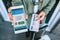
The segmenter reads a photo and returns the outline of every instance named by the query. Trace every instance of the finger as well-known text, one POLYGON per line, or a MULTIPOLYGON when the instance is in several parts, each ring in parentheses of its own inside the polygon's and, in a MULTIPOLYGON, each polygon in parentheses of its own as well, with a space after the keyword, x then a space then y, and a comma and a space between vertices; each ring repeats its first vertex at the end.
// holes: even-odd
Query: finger
POLYGON ((40 18, 40 20, 43 20, 45 16, 45 12, 40 18))
POLYGON ((27 19, 28 19, 28 15, 26 14, 24 14, 24 18, 27 19))
POLYGON ((13 17, 10 17, 10 21, 13 22, 13 17))
POLYGON ((41 14, 43 13, 39 14, 37 19, 35 20, 39 20, 43 15, 41 14))
POLYGON ((10 21, 11 22, 13 22, 13 17, 11 13, 8 13, 10 21))
POLYGON ((39 19, 42 20, 43 20, 45 16, 44 15, 39 19))
POLYGON ((10 13, 8 13, 9 17, 12 17, 12 14, 10 13))

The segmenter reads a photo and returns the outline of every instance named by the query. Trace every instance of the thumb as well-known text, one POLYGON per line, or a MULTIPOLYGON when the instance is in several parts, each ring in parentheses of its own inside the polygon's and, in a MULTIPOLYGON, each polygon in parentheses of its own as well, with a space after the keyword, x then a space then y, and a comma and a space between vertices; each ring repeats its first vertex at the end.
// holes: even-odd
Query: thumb
POLYGON ((24 17, 27 21, 28 17, 28 16, 25 12, 24 17))

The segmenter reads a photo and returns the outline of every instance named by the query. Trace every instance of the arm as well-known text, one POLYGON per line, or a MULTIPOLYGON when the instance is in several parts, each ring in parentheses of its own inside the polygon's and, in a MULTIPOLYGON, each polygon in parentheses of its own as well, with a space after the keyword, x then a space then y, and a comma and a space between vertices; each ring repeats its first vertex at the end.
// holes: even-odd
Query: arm
POLYGON ((42 10, 46 13, 46 16, 53 7, 56 1, 57 0, 50 0, 50 2, 49 2, 47 7, 45 7, 45 9, 42 10))
POLYGON ((57 0, 50 0, 50 1, 47 6, 43 8, 43 9, 38 15, 38 19, 37 20, 39 21, 44 19, 44 18, 49 12, 53 7, 56 1, 57 0))

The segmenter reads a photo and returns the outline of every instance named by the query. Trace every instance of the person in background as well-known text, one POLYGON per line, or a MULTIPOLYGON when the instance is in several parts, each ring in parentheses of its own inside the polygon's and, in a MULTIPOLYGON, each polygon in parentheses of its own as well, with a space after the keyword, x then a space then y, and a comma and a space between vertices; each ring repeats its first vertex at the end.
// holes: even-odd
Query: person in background
MULTIPOLYGON (((7 4, 9 5, 16 6, 24 5, 25 13, 24 17, 25 17, 26 20, 27 18, 28 27, 28 31, 30 26, 32 14, 34 14, 33 10, 34 11, 33 7, 34 9, 33 0, 8 0, 7 4)), ((37 14, 38 16, 37 20, 39 23, 41 19, 42 20, 44 24, 45 20, 46 15, 47 15, 54 5, 56 1, 57 0, 39 0, 39 5, 37 14)), ((10 7, 12 6, 7 6, 8 8, 8 14, 11 21, 12 23, 13 21, 13 17, 11 13, 11 8, 10 7)), ((27 34, 31 35, 29 33, 31 32, 27 32, 27 34)))

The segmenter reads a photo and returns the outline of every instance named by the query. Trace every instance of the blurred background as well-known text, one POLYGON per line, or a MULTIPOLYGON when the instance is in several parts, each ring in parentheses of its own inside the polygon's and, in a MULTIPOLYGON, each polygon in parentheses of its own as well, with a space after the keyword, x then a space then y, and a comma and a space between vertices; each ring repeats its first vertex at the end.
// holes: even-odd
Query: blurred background
MULTIPOLYGON (((30 40, 30 38, 28 37, 26 37, 25 33, 18 34, 14 34, 13 28, 10 22, 5 22, 2 17, 0 13, 0 40, 30 40)), ((51 28, 53 29, 49 31, 49 37, 53 40, 60 40, 60 19, 59 17, 57 21, 55 24, 53 22, 51 23, 55 25, 51 28)), ((47 16, 46 23, 50 23, 49 22, 57 6, 59 2, 59 0, 56 0, 56 2, 54 6, 47 16)), ((3 0, 4 4, 7 10, 7 4, 6 6, 7 0, 3 0)), ((8 1, 10 2, 12 0, 8 1)), ((0 5, 1 5, 1 4, 0 3, 0 5)), ((11 5, 10 4, 10 6, 11 6, 11 5)), ((58 13, 57 12, 57 14, 58 14, 58 13)), ((38 35, 39 35, 39 34, 38 33, 38 35)))

